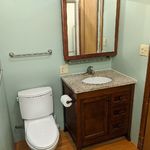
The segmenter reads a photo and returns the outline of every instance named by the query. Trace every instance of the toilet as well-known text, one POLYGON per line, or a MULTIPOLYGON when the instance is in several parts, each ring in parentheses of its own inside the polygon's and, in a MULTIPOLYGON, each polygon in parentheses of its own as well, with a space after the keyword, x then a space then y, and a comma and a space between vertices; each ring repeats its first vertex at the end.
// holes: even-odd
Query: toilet
POLYGON ((53 117, 53 102, 52 91, 51 87, 39 87, 41 88, 36 88, 24 90, 18 92, 18 97, 19 103, 22 119, 24 119, 25 135, 25 139, 27 143, 31 150, 54 150, 56 147, 59 140, 59 131, 54 118, 53 117))

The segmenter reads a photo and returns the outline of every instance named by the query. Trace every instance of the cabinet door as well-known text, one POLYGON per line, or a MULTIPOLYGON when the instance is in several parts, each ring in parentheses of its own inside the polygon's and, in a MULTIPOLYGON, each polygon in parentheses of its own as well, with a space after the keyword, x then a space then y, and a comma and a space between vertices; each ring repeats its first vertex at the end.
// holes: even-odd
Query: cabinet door
POLYGON ((82 135, 83 145, 87 145, 92 143, 96 143, 96 141, 98 141, 108 134, 108 105, 109 97, 107 96, 103 97, 95 97, 81 100, 81 117, 82 135))

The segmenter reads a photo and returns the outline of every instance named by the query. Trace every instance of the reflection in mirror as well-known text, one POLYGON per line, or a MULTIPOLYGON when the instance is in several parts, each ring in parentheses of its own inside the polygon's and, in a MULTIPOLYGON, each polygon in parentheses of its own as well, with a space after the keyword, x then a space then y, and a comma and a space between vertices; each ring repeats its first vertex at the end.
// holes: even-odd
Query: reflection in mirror
POLYGON ((100 1, 98 0, 67 0, 66 3, 67 1, 66 7, 67 5, 67 26, 68 38, 68 42, 69 56, 82 55, 94 53, 98 53, 96 52, 99 51, 98 33, 99 28, 98 27, 98 22, 99 24, 98 17, 99 8, 100 1))
POLYGON ((97 53, 97 48, 98 48, 97 44, 98 30, 98 10, 99 0, 80 0, 80 32, 80 49, 81 55, 95 53, 97 53))
POLYGON ((79 10, 78 5, 79 7, 79 0, 67 0, 67 26, 68 40, 68 44, 69 56, 79 55, 79 22, 78 20, 79 16, 78 14, 79 10))
POLYGON ((115 34, 116 16, 116 8, 117 0, 104 0, 104 7, 103 22, 103 47, 102 52, 110 52, 114 51, 115 37, 114 38, 115 34))

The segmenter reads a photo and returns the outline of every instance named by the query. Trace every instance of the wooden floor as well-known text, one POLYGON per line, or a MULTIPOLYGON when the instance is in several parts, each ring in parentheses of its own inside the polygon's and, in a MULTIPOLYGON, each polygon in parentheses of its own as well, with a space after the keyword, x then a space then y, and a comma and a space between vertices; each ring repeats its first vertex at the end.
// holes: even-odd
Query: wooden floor
MULTIPOLYGON (((90 147, 82 149, 84 150, 137 150, 134 144, 133 144, 125 139, 119 139, 121 140, 112 141, 108 143, 105 143, 92 146, 90 147)), ((60 139, 58 145, 59 146, 55 149, 58 150, 76 150, 75 146, 73 142, 68 133, 61 132, 60 139)), ((25 142, 26 141, 21 141, 16 144, 16 150, 30 150, 25 142)))

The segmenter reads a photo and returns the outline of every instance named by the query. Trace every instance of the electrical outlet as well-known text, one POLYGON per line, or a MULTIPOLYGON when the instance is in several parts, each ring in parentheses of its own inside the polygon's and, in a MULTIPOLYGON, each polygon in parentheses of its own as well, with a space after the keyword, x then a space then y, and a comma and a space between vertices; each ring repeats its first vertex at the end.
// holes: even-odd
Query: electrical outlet
POLYGON ((63 64, 65 65, 61 65, 60 68, 60 74, 67 74, 69 72, 68 65, 69 64, 63 64))
POLYGON ((140 55, 143 56, 148 56, 150 47, 148 44, 141 44, 140 47, 140 55))

